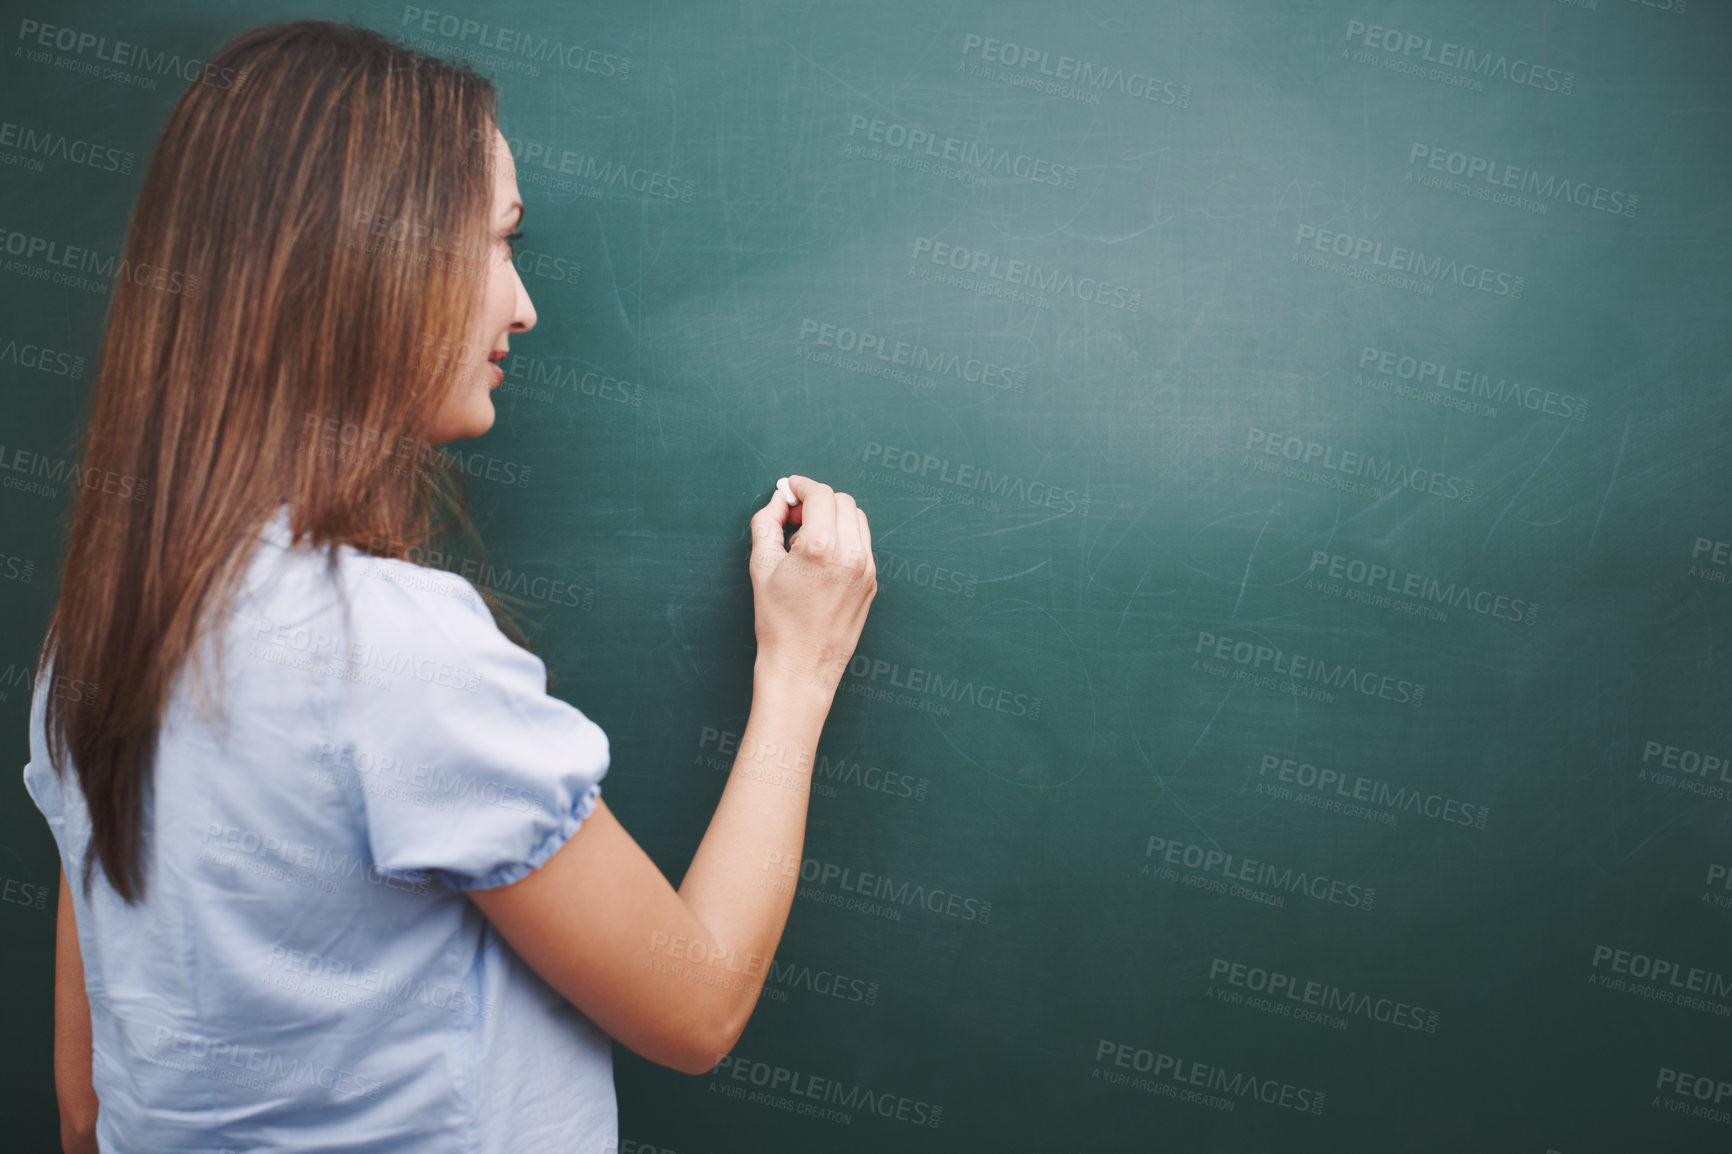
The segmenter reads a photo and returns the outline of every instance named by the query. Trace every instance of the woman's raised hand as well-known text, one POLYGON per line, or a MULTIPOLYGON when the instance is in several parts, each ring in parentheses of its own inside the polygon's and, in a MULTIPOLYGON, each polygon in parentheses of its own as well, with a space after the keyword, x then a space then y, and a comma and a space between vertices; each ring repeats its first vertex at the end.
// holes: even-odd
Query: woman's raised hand
POLYGON ((778 491, 750 518, 753 542, 749 571, 753 583, 758 674, 792 678, 834 691, 854 651, 878 585, 868 518, 851 496, 805 476, 792 475, 787 480, 799 503, 791 508, 778 491), (784 546, 784 532, 791 525, 797 530, 784 546))

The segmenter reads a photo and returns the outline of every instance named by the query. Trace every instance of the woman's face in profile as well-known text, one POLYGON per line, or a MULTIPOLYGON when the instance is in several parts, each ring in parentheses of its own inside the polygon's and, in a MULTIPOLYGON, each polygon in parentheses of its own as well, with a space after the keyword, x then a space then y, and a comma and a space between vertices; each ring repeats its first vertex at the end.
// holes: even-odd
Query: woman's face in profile
POLYGON ((479 247, 482 272, 481 299, 474 327, 459 352, 461 360, 457 381, 433 421, 427 439, 432 444, 480 436, 488 431, 496 418, 490 392, 503 380, 502 363, 508 349, 509 334, 527 332, 536 322, 535 311, 511 257, 511 244, 505 238, 516 229, 522 217, 522 204, 515 176, 515 166, 504 136, 493 127, 493 197, 488 231, 479 247))

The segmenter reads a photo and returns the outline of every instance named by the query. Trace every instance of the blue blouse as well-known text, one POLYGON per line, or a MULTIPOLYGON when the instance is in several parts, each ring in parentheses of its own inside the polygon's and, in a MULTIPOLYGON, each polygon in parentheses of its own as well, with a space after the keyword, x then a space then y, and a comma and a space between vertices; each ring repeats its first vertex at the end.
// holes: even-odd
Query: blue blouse
POLYGON ((310 547, 290 548, 286 505, 265 529, 224 632, 200 645, 215 711, 187 666, 176 680, 164 717, 145 822, 146 900, 124 905, 96 866, 88 901, 79 882, 91 824, 74 769, 58 779, 48 761, 42 725, 51 678, 37 679, 25 786, 50 825, 71 887, 94 1031, 93 1087, 101 1103, 96 1135, 104 1152, 287 1150, 600 1154, 618 1146, 610 1038, 532 973, 462 892, 515 882, 546 861, 591 813, 610 759, 606 735, 578 709, 546 693, 544 663, 502 635, 472 584, 453 574, 342 549, 337 573, 310 547))

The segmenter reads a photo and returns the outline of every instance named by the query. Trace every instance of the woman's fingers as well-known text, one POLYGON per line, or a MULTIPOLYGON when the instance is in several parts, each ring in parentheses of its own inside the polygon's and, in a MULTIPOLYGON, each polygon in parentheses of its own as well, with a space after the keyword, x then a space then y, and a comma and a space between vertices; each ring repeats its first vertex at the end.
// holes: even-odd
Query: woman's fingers
POLYGON ((856 507, 856 511, 861 541, 865 550, 866 564, 866 571, 869 576, 875 578, 876 572, 876 567, 869 522, 865 511, 856 507))
POLYGON ((836 509, 833 490, 827 485, 804 476, 790 475, 788 484, 800 501, 801 527, 792 542, 791 552, 801 553, 815 560, 826 560, 833 555, 837 542, 836 509))
POLYGON ((788 477, 789 486, 800 503, 791 507, 778 494, 772 494, 769 504, 759 513, 772 512, 778 533, 791 526, 799 528, 788 548, 788 552, 801 553, 814 560, 826 560, 858 571, 875 572, 870 529, 865 514, 850 495, 810 478, 795 474, 788 477))
POLYGON ((780 498, 779 494, 772 494, 771 498, 764 506, 754 513, 750 521, 755 540, 760 533, 772 537, 778 547, 783 546, 785 539, 782 534, 797 512, 797 508, 792 509, 780 498))
POLYGON ((865 571, 865 551, 861 541, 859 529, 859 510, 853 498, 845 492, 834 491, 837 547, 835 562, 852 570, 865 571))
MULTIPOLYGON (((798 527, 802 523, 801 504, 788 505, 785 501, 781 502, 785 517, 784 524, 790 527, 798 527)), ((782 489, 778 486, 772 493, 771 502, 777 503, 782 489)), ((793 478, 789 478, 788 491, 793 492, 793 478)), ((800 500, 796 494, 795 501, 800 500)))

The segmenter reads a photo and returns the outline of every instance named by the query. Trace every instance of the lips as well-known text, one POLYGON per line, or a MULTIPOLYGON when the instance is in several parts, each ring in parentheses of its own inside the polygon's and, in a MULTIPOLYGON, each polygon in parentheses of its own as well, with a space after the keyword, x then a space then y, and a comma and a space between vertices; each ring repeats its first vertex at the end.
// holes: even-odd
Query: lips
POLYGON ((508 351, 501 350, 491 353, 488 357, 495 375, 492 387, 496 387, 503 382, 504 376, 503 369, 500 362, 508 355, 508 351))

